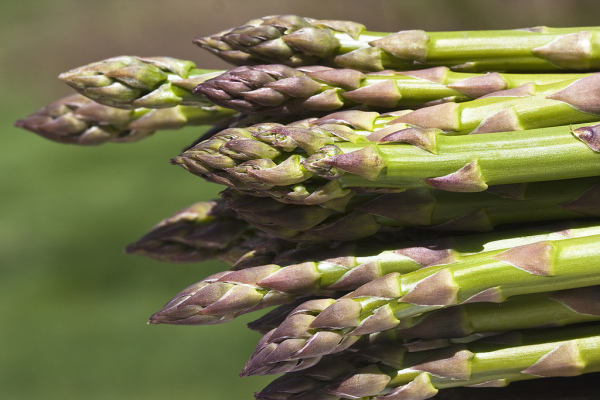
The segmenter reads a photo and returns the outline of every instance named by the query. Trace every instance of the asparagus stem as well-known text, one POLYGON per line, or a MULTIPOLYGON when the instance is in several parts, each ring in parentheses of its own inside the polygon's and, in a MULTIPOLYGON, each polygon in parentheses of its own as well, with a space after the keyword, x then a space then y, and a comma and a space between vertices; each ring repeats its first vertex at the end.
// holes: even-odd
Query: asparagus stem
POLYGON ((349 241, 360 239, 378 233, 390 232, 408 227, 427 227, 432 230, 447 231, 487 232, 499 225, 523 222, 546 221, 600 216, 596 198, 600 192, 600 177, 510 185, 491 186, 487 191, 475 193, 460 193, 429 189, 409 189, 403 192, 380 194, 352 192, 339 202, 316 205, 304 205, 284 204, 273 199, 247 195, 243 192, 227 189, 221 193, 228 205, 253 226, 278 237, 297 242, 312 243, 330 240, 349 241))
POLYGON ((461 192, 476 192, 485 190, 491 185, 567 179, 599 175, 596 134, 600 126, 588 124, 475 135, 448 136, 435 129, 409 128, 403 123, 394 124, 394 115, 381 115, 375 112, 345 111, 284 126, 277 124, 258 124, 245 129, 227 129, 184 152, 172 162, 208 180, 239 189, 273 197, 281 201, 303 204, 317 204, 347 196, 350 188, 365 190, 383 189, 400 191, 405 189, 431 187, 443 190, 461 192))
POLYGON ((439 128, 450 134, 458 134, 502 132, 597 121, 600 117, 600 108, 595 96, 600 84, 600 74, 595 74, 580 78, 572 79, 541 85, 531 83, 512 89, 498 91, 475 100, 459 104, 451 103, 435 105, 411 112, 399 117, 397 121, 424 128, 439 128))
MULTIPOLYGON (((236 316, 267 307, 291 302, 301 296, 354 290, 369 282, 378 282, 389 273, 407 274, 425 267, 444 265, 450 268, 458 267, 468 260, 477 265, 474 259, 484 258, 478 262, 483 265, 490 257, 490 252, 512 247, 538 243, 542 240, 561 240, 566 238, 599 234, 597 225, 568 224, 574 229, 552 231, 550 227, 533 230, 522 230, 507 232, 493 232, 489 234, 451 237, 421 242, 405 242, 399 246, 386 248, 367 246, 361 248, 361 243, 349 243, 334 247, 314 246, 304 251, 312 256, 294 264, 269 264, 232 272, 220 273, 209 277, 183 290, 150 318, 150 323, 187 324, 191 325, 209 323, 225 322, 236 316)), ((329 305, 329 298, 319 303, 329 305)))
MULTIPOLYGON (((498 91, 516 88, 525 84, 545 85, 561 81, 578 79, 588 75, 563 73, 553 74, 502 74, 498 73, 480 74, 454 72, 445 67, 439 67, 423 70, 400 72, 388 71, 364 74, 352 69, 335 69, 319 66, 293 68, 282 65, 239 66, 201 84, 192 92, 202 94, 216 104, 246 113, 273 115, 301 114, 311 112, 333 111, 359 105, 378 110, 394 110, 407 107, 413 108, 443 102, 464 102, 498 91)), ((546 100, 550 105, 557 101, 546 100)))
POLYGON ((452 387, 473 386, 494 387, 505 386, 511 382, 540 378, 576 376, 600 371, 600 338, 598 334, 598 324, 571 327, 542 332, 520 332, 518 343, 500 345, 477 342, 440 349, 434 352, 399 353, 396 362, 398 368, 394 369, 384 364, 354 364, 329 362, 329 373, 318 365, 306 374, 295 374, 285 375, 274 382, 257 395, 257 399, 268 400, 308 396, 319 399, 324 398, 338 399, 342 398, 395 399, 417 400, 429 398, 437 394, 439 390, 452 387))
POLYGON ((120 56, 89 64, 60 74, 58 77, 81 94, 99 103, 114 107, 127 109, 144 108, 167 108, 179 105, 204 106, 214 105, 203 96, 192 93, 193 88, 205 80, 219 75, 222 71, 196 69, 194 62, 166 57, 144 57, 120 56))
MULTIPOLYGON (((407 319, 423 313, 463 304, 485 302, 500 303, 513 296, 596 285, 600 284, 600 273, 596 248, 600 236, 594 235, 583 237, 540 241, 514 247, 507 250, 494 250, 447 265, 434 265, 403 274, 394 272, 372 281, 337 300, 327 300, 308 302, 299 307, 300 312, 292 312, 285 322, 257 347, 257 355, 263 348, 269 347, 268 353, 281 346, 294 348, 292 358, 301 353, 313 357, 343 350, 358 340, 361 336, 398 327, 407 319)), ((294 361, 280 359, 276 361, 294 361)))
POLYGON ((265 17, 249 21, 245 25, 210 36, 197 38, 194 43, 231 63, 242 65, 271 63, 295 66, 320 64, 367 71, 390 69, 408 70, 418 68, 437 66, 448 66, 455 70, 468 71, 496 70, 530 72, 565 70, 594 70, 600 66, 600 52, 598 48, 598 27, 557 28, 539 27, 513 30, 438 32, 427 32, 420 30, 410 30, 393 33, 367 31, 364 25, 349 21, 319 20, 291 15, 265 17))
POLYGON ((148 137, 158 130, 177 129, 190 125, 200 125, 223 124, 237 114, 231 110, 214 105, 198 107, 184 106, 177 106, 166 109, 148 109, 140 108, 132 110, 125 110, 99 104, 78 93, 55 101, 27 117, 16 122, 16 126, 29 130, 47 139, 61 143, 81 145, 96 145, 108 142, 123 143, 133 142, 148 137))
MULTIPOLYGON (((302 370, 320 361, 323 356, 327 356, 347 350, 373 362, 387 363, 392 366, 397 366, 388 361, 387 355, 393 354, 392 347, 399 346, 402 352, 447 346, 454 342, 466 342, 469 337, 496 332, 511 331, 533 328, 547 328, 600 320, 600 285, 559 291, 515 296, 501 303, 475 303, 463 304, 403 319, 395 328, 372 335, 353 335, 344 338, 345 342, 351 344, 348 350, 337 337, 338 341, 332 340, 332 334, 328 343, 321 339, 314 339, 310 342, 304 337, 276 342, 274 338, 280 337, 282 331, 289 329, 290 321, 304 318, 305 325, 310 319, 303 313, 306 308, 301 305, 289 312, 287 321, 266 334, 267 339, 260 342, 242 372, 242 375, 261 375, 302 370)), ((328 302, 324 299, 320 305, 321 310, 328 302)), ((299 331, 300 325, 295 327, 299 331)))

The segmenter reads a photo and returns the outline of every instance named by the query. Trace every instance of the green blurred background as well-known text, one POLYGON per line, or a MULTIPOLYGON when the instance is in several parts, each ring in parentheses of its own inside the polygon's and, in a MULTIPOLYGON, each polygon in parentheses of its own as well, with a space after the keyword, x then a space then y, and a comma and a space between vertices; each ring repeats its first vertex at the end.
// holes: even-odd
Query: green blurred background
POLYGON ((122 248, 142 235, 159 220, 192 203, 216 197, 221 188, 206 183, 179 168, 169 165, 168 160, 203 132, 197 128, 161 133, 141 142, 127 145, 112 144, 89 148, 60 145, 12 127, 14 121, 71 92, 55 77, 64 70, 116 55, 171 56, 193 60, 202 68, 225 68, 226 64, 191 44, 193 37, 214 33, 264 15, 290 13, 317 18, 356 20, 377 31, 396 31, 402 29, 446 30, 517 28, 536 25, 581 26, 596 24, 600 3, 594 0, 511 0, 483 1, 465 0, 371 1, 313 0, 234 0, 168 0, 56 0, 4 1, 0 26, 0 122, 3 130, 0 139, 0 267, 0 399, 251 399, 271 378, 238 378, 238 374, 260 336, 244 327, 255 316, 247 316, 226 325, 202 327, 147 326, 146 318, 183 288, 225 267, 218 262, 192 265, 171 265, 124 254, 122 248))

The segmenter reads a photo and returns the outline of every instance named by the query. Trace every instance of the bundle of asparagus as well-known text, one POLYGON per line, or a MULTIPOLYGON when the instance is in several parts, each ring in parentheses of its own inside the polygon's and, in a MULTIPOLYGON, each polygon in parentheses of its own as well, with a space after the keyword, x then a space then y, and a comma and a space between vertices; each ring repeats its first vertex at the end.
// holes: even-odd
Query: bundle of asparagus
POLYGON ((565 400, 594 398, 593 381, 600 369, 600 223, 600 139, 600 47, 599 28, 534 28, 505 31, 376 33, 355 22, 311 19, 288 15, 266 17, 215 35, 196 39, 196 44, 239 66, 228 71, 197 69, 193 62, 165 57, 121 56, 78 67, 59 76, 79 93, 64 98, 17 122, 19 126, 56 142, 78 144, 137 141, 160 129, 174 129, 189 125, 215 125, 171 162, 208 181, 224 185, 223 199, 194 204, 165 219, 126 251, 168 262, 197 262, 213 258, 226 262, 229 269, 205 278, 183 290, 150 318, 152 324, 198 325, 224 323, 240 315, 277 305, 248 326, 263 335, 241 375, 285 374, 255 396, 263 400, 344 399, 421 400, 435 396, 441 400, 480 398, 517 399, 524 393, 565 400), (542 378, 562 387, 570 382, 559 379, 584 374, 574 392, 540 390, 535 384, 518 383, 503 389, 463 389, 467 387, 505 387, 509 382, 542 378))

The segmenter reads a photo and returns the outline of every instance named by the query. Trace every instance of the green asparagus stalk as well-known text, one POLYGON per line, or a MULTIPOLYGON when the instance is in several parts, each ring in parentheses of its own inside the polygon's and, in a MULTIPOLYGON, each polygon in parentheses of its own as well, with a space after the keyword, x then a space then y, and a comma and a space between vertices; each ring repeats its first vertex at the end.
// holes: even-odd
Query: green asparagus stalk
POLYGON ((464 102, 498 91, 516 88, 526 84, 542 85, 585 77, 583 74, 510 74, 492 73, 484 74, 452 72, 446 67, 439 67, 423 70, 400 72, 388 71, 366 74, 350 69, 335 69, 319 66, 293 68, 282 65, 239 66, 201 84, 192 92, 202 94, 216 104, 243 112, 271 115, 304 114, 310 112, 328 112, 361 105, 378 110, 395 110, 408 107, 412 108, 448 102, 464 102))
POLYGON ((192 90, 203 81, 219 75, 222 71, 196 69, 194 62, 167 57, 144 57, 120 56, 92 63, 60 74, 58 77, 81 94, 101 104, 124 109, 149 108, 167 108, 180 105, 199 106, 213 106, 203 95, 192 94, 192 90))
POLYGON ((319 20, 291 15, 280 15, 251 20, 242 26, 194 40, 196 44, 229 62, 240 65, 259 64, 285 64, 291 66, 314 65, 319 64, 365 71, 378 71, 386 69, 406 70, 439 66, 447 66, 460 71, 488 71, 493 70, 530 72, 568 70, 592 70, 600 68, 599 27, 552 28, 540 27, 510 30, 439 32, 427 32, 420 30, 408 30, 391 33, 367 31, 365 26, 356 22, 333 20, 319 20))
MULTIPOLYGON (((342 343, 331 341, 327 343, 322 340, 319 347, 302 337, 290 342, 285 341, 278 343, 271 340, 290 327, 290 321, 297 319, 296 315, 303 315, 304 308, 300 306, 290 312, 287 321, 266 334, 242 371, 242 375, 262 375, 302 370, 321 361, 321 357, 348 351, 374 361, 390 364, 385 355, 393 354, 392 348, 399 347, 401 352, 412 351, 447 346, 454 342, 466 342, 470 336, 478 338, 477 334, 485 334, 534 328, 547 328, 600 320, 600 285, 559 291, 515 296, 501 303, 473 303, 463 304, 403 319, 399 325, 393 329, 374 335, 360 335, 349 337, 342 343)), ((335 300, 329 299, 319 300, 321 308, 335 300)), ((300 325, 296 323, 294 328, 298 329, 300 325)))
POLYGON ((403 192, 378 194, 353 192, 333 204, 307 205, 285 204, 273 199, 247 195, 243 192, 227 189, 221 193, 227 204, 243 218, 254 226, 277 237, 296 242, 315 243, 329 240, 350 241, 368 237, 378 232, 383 234, 409 227, 424 227, 439 231, 488 232, 498 225, 514 223, 600 217, 600 210, 597 199, 600 194, 600 177, 585 178, 511 185, 492 186, 486 191, 474 193, 461 193, 430 189, 409 189, 403 192))
POLYGON ((506 250, 495 250, 451 264, 434 265, 403 274, 395 271, 372 281, 337 300, 325 300, 308 302, 300 306, 301 312, 292 313, 280 327, 258 346, 280 347, 284 349, 295 346, 294 355, 307 343, 306 353, 313 357, 344 349, 358 340, 360 336, 399 327, 402 321, 423 313, 462 304, 486 302, 500 303, 512 296, 570 289, 600 284, 600 269, 598 261, 598 243, 600 236, 592 235, 583 237, 541 241, 513 247, 506 250))
POLYGON ((454 103, 439 104, 417 110, 399 117, 396 122, 402 122, 423 128, 439 128, 452 135, 475 133, 504 132, 596 121, 600 118, 600 103, 596 102, 600 81, 600 74, 594 74, 590 76, 542 85, 528 83, 517 88, 492 93, 481 98, 460 104, 454 103))
POLYGON ((576 376, 600 371, 600 338, 598 334, 599 324, 565 328, 543 332, 520 332, 519 344, 497 345, 476 342, 444 348, 434 352, 400 353, 396 359, 397 369, 384 364, 328 363, 329 371, 316 367, 307 377, 302 374, 285 375, 274 382, 256 396, 261 400, 281 400, 289 398, 334 399, 356 399, 360 398, 382 400, 387 399, 422 400, 432 397, 445 388, 469 386, 488 387, 502 387, 516 381, 543 378, 576 376))
POLYGON ((33 132, 43 137, 60 143, 82 145, 96 145, 108 142, 123 143, 133 142, 148 137, 158 130, 178 129, 186 126, 201 125, 223 124, 238 114, 230 110, 215 105, 198 107, 184 106, 177 106, 166 109, 148 109, 140 108, 132 110, 125 110, 99 104, 80 94, 75 94, 56 101, 23 119, 17 121, 15 125, 33 132))
POLYGON ((277 124, 259 124, 243 129, 227 129, 189 149, 171 162, 205 179, 252 193, 271 196, 281 201, 299 204, 318 204, 345 197, 350 193, 349 189, 397 191, 412 188, 434 187, 442 190, 460 192, 476 192, 485 190, 491 185, 567 179, 598 175, 600 170, 596 151, 600 150, 596 133, 600 126, 587 124, 510 132, 494 133, 479 135, 445 136, 436 129, 409 128, 403 123, 394 124, 394 115, 381 115, 375 112, 345 111, 284 126, 277 124))
MULTIPOLYGON (((539 243, 543 240, 562 240, 568 237, 576 237, 600 234, 598 225, 569 223, 567 231, 562 227, 553 230, 549 227, 538 229, 448 237, 422 242, 405 242, 394 247, 361 246, 360 242, 347 243, 340 246, 324 247, 314 246, 307 250, 313 257, 296 264, 271 264, 213 275, 183 290, 150 318, 150 323, 161 323, 191 325, 226 322, 239 315, 272 306, 291 302, 301 296, 354 290, 370 282, 378 282, 391 274, 408 274, 423 268, 437 266, 458 267, 468 260, 477 265, 475 258, 482 264, 490 259, 490 253, 513 247, 539 243)), ((329 306, 331 298, 318 302, 329 306)))
POLYGON ((222 200, 195 203, 160 222, 149 232, 136 242, 129 245, 126 249, 127 253, 149 257, 159 261, 178 263, 198 262, 210 259, 218 259, 229 264, 235 264, 240 258, 271 237, 258 231, 239 218, 231 209, 227 208, 222 200))

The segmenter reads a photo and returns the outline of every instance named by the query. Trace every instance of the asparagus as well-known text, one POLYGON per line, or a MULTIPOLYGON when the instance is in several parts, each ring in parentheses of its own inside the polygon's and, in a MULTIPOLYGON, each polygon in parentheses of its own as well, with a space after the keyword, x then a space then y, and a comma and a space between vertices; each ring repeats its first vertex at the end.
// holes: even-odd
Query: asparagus
POLYGON ((277 237, 296 242, 315 243, 329 240, 350 241, 364 238, 379 232, 385 234, 409 227, 424 227, 439 231, 487 232, 499 225, 523 222, 544 221, 596 217, 600 216, 597 199, 600 194, 600 177, 591 177, 558 181, 538 182, 524 184, 492 186, 484 192, 470 193, 460 193, 429 189, 409 189, 403 192, 379 194, 352 192, 335 204, 305 205, 284 204, 273 199, 247 195, 243 192, 227 189, 221 193, 227 204, 252 225, 277 237))
POLYGON ((596 102, 600 81, 600 74, 594 74, 590 76, 542 85, 531 83, 516 88, 492 93, 481 98, 460 104, 450 103, 435 105, 411 112, 399 117, 397 121, 424 128, 439 128, 450 134, 483 133, 513 131, 579 123, 598 121, 600 117, 600 103, 596 102))
POLYGON ((451 264, 434 265, 403 274, 393 272, 365 284, 358 289, 336 300, 307 302, 298 308, 302 311, 290 314, 281 327, 260 343, 258 347, 269 347, 295 348, 292 358, 302 352, 313 357, 344 349, 364 335, 395 328, 408 318, 427 312, 462 304, 485 302, 500 303, 513 296, 596 285, 600 284, 600 268, 598 264, 598 235, 582 237, 539 241, 502 250, 495 250, 451 264))
POLYGON ((587 124, 510 132, 503 132, 478 135, 446 136, 436 129, 409 128, 403 123, 394 124, 395 115, 381 115, 375 112, 345 111, 284 126, 279 124, 259 124, 243 129, 227 129, 187 150, 171 162, 205 179, 252 193, 271 196, 281 201, 299 204, 318 204, 348 196, 350 189, 395 191, 413 188, 433 187, 441 190, 461 192, 476 192, 485 190, 491 185, 567 179, 599 175, 596 133, 600 126, 587 124))
POLYGON ((200 84, 192 91, 203 95, 216 104, 243 112, 271 115, 301 114, 311 112, 328 112, 359 105, 381 110, 394 110, 407 107, 412 108, 444 102, 465 102, 498 91, 517 88, 525 84, 543 85, 572 79, 583 78, 583 74, 503 74, 497 73, 479 74, 454 72, 445 67, 438 67, 422 70, 401 72, 387 71, 366 74, 350 69, 335 69, 319 66, 293 68, 282 65, 240 66, 200 84))
MULTIPOLYGON (((468 260, 477 265, 475 259, 479 259, 479 264, 483 264, 490 259, 490 252, 513 247, 539 243, 543 240, 562 240, 568 237, 576 237, 600 234, 599 227, 595 225, 570 223, 568 229, 547 227, 540 229, 490 233, 479 235, 448 237, 423 242, 405 242, 394 247, 366 245, 362 247, 360 241, 331 247, 312 246, 305 251, 313 256, 305 259, 298 263, 278 265, 274 263, 232 272, 223 272, 210 276, 180 292, 160 310, 151 316, 150 323, 161 323, 191 325, 226 322, 239 315, 272 306, 291 302, 301 296, 354 290, 370 282, 379 282, 391 273, 408 274, 423 268, 437 266, 458 267, 468 260)), ((319 308, 323 304, 330 305, 327 299, 319 302, 319 308)))
POLYGON ((126 249, 127 253, 149 257, 161 261, 179 263, 197 262, 215 258, 230 264, 234 264, 242 257, 259 245, 268 240, 269 236, 258 231, 250 226, 241 219, 221 201, 198 202, 180 211, 158 223, 153 229, 136 242, 129 245, 126 249))
POLYGON ((201 107, 179 106, 166 109, 148 109, 140 108, 132 110, 125 110, 99 104, 79 94, 74 94, 58 100, 46 106, 25 118, 17 121, 15 125, 33 132, 47 139, 61 143, 81 145, 96 145, 108 142, 123 143, 133 142, 151 136, 156 130, 175 129, 190 125, 200 125, 223 124, 236 115, 234 111, 214 105, 201 107))
POLYGON ((351 21, 319 20, 291 15, 277 15, 252 20, 241 26, 209 36, 197 38, 194 43, 231 63, 241 65, 270 63, 296 66, 320 64, 367 71, 378 71, 386 69, 407 70, 426 67, 447 66, 460 71, 483 71, 496 70, 530 72, 566 70, 594 70, 600 66, 600 52, 598 48, 598 27, 552 28, 542 26, 515 30, 438 32, 427 32, 420 30, 408 30, 391 33, 367 31, 364 25, 351 21))
MULTIPOLYGON (((465 342, 471 337, 495 332, 512 331, 533 328, 547 328, 600 320, 600 285, 559 291, 515 296, 501 303, 473 303, 463 304, 403 319, 396 328, 374 335, 359 335, 347 337, 343 346, 333 341, 327 346, 321 340, 321 346, 316 347, 303 338, 296 339, 292 343, 284 341, 280 343, 272 342, 272 338, 279 336, 282 331, 291 329, 289 323, 301 315, 306 319, 302 305, 291 311, 286 322, 268 332, 257 348, 244 368, 242 375, 262 375, 302 370, 320 361, 323 357, 346 350, 370 360, 385 363, 388 359, 381 354, 393 354, 392 348, 397 347, 403 352, 448 346, 453 342, 465 342)), ((328 303, 333 303, 332 299, 319 301, 321 309, 328 303)))
MULTIPOLYGON (((212 201, 196 203, 161 221, 138 241, 129 245, 126 250, 129 253, 152 258, 161 261, 177 263, 199 262, 211 258, 216 258, 231 264, 233 270, 274 263, 289 264, 313 259, 315 251, 322 255, 338 251, 339 242, 327 243, 321 242, 309 247, 275 237, 259 230, 245 221, 221 199, 212 201)), ((375 235, 369 239, 363 239, 362 243, 366 245, 372 240, 380 245, 384 245, 400 238, 401 232, 387 232, 381 235, 375 235)))
POLYGON ((444 348, 434 352, 399 354, 396 361, 397 369, 383 364, 335 364, 336 369, 318 367, 307 376, 300 375, 284 376, 274 382, 257 395, 258 399, 265 400, 294 398, 329 399, 347 398, 352 399, 364 398, 382 400, 386 399, 421 400, 432 397, 441 389, 464 386, 501 387, 516 381, 543 378, 576 376, 600 371, 600 338, 597 324, 566 328, 544 332, 521 332, 519 343, 515 345, 497 345, 476 342, 444 348))
POLYGON ((85 65, 60 74, 58 77, 81 94, 99 103, 109 106, 126 109, 145 108, 167 108, 179 105, 202 106, 214 105, 202 95, 193 94, 192 90, 203 81, 219 75, 222 71, 196 69, 194 62, 167 57, 144 57, 120 56, 85 65))

